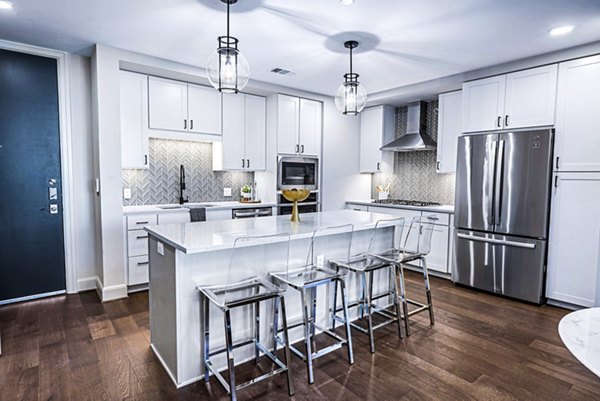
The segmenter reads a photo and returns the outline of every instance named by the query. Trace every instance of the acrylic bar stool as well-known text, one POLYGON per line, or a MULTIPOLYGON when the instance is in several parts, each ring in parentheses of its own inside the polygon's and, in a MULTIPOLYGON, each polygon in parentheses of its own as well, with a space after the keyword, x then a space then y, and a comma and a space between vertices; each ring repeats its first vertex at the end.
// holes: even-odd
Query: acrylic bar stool
MULTIPOLYGON (((397 324, 399 337, 403 338, 401 321, 402 317, 398 300, 399 294, 396 278, 396 268, 395 264, 381 259, 375 255, 385 256, 389 258, 398 258, 401 252, 400 247, 405 220, 403 217, 394 219, 384 219, 377 221, 369 242, 367 251, 351 256, 347 268, 358 277, 360 284, 359 299, 348 304, 348 308, 359 308, 359 319, 363 320, 366 314, 367 323, 366 328, 354 322, 350 322, 351 327, 367 335, 369 339, 371 353, 375 353, 374 331, 393 323, 397 324), (375 272, 387 270, 389 287, 387 291, 373 296, 373 284, 375 272), (384 307, 378 306, 374 301, 391 297, 393 310, 389 310, 390 306, 384 307), (373 322, 373 313, 386 319, 374 326, 373 322)), ((335 321, 344 321, 337 314, 342 310, 337 307, 337 292, 334 292, 333 305, 336 312, 333 316, 332 329, 335 329, 335 321)), ((358 242, 353 240, 353 245, 358 242)))
MULTIPOLYGON (((290 238, 289 233, 263 236, 237 238, 234 243, 225 285, 205 287, 197 287, 201 294, 202 308, 201 320, 203 324, 204 338, 203 357, 205 368, 205 381, 209 382, 209 374, 213 373, 228 393, 233 401, 237 400, 237 391, 248 386, 280 373, 285 373, 287 377, 288 392, 290 396, 294 394, 290 365, 291 361, 287 327, 285 303, 283 295, 286 286, 277 286, 268 280, 268 271, 283 270, 287 271, 290 238), (278 311, 280 304, 283 323, 284 363, 260 341, 260 304, 272 300, 274 311, 278 311), (255 359, 257 362, 262 353, 276 365, 276 369, 242 384, 236 384, 234 349, 254 344, 255 359), (233 335, 231 313, 233 308, 253 308, 254 334, 252 338, 234 342, 233 335), (211 303, 217 306, 223 314, 225 331, 225 349, 210 350, 210 317, 209 312, 211 303), (226 352, 229 381, 224 378, 213 363, 212 358, 226 352)), ((277 320, 277 312, 273 316, 277 320)), ((244 322, 239 323, 243 328, 244 322)), ((278 323, 273 322, 275 328, 278 323)))
POLYGON ((427 216, 417 216, 412 219, 402 250, 397 256, 391 257, 387 255, 374 255, 378 258, 386 262, 392 263, 396 266, 397 272, 398 285, 400 292, 400 298, 403 310, 403 317, 406 335, 410 335, 410 330, 409 317, 424 311, 428 311, 431 325, 435 324, 430 284, 426 258, 431 249, 431 241, 434 228, 434 223, 438 219, 436 215, 429 215, 427 216), (423 275, 425 291, 427 303, 423 304, 407 298, 406 293, 406 288, 404 276, 404 265, 420 269, 423 275), (408 304, 418 307, 409 312, 408 304))
MULTIPOLYGON (((303 326, 305 349, 304 353, 290 344, 291 351, 303 360, 307 366, 308 384, 314 383, 313 360, 347 346, 348 363, 354 364, 351 336, 346 299, 345 283, 343 277, 347 272, 341 264, 348 261, 352 237, 353 224, 346 225, 316 229, 311 238, 306 264, 300 268, 290 269, 287 274, 277 273, 271 273, 275 282, 287 284, 291 288, 300 292, 303 315, 302 321, 295 324, 288 324, 288 329, 303 326), (327 286, 332 284, 338 288, 341 294, 346 338, 340 336, 328 328, 321 327, 316 323, 317 301, 317 288, 321 286, 327 286), (315 337, 317 329, 336 342, 322 349, 316 350, 315 337)), ((276 334, 275 343, 283 344, 281 340, 276 334)), ((278 333, 277 328, 273 332, 278 333)))

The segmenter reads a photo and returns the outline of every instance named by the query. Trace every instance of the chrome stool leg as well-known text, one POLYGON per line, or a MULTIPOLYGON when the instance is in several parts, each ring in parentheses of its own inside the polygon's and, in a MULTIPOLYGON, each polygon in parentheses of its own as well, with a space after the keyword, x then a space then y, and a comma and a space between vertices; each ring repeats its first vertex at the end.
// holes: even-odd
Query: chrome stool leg
POLYGON ((331 317, 331 332, 335 331, 336 316, 337 310, 337 300, 338 288, 337 281, 332 282, 334 289, 332 306, 331 317))
MULTIPOLYGON (((279 330, 278 332, 279 314, 279 305, 281 297, 276 297, 275 299, 274 297, 273 308, 274 312, 273 329, 273 340, 274 344, 273 347, 273 351, 274 355, 277 351, 278 345, 278 336, 279 330)), ((287 361, 286 364, 287 366, 287 361)))
POLYGON ((229 308, 224 311, 226 346, 227 348, 226 352, 227 356, 229 375, 230 396, 232 401, 236 401, 237 399, 236 387, 235 372, 235 367, 233 349, 233 342, 231 326, 231 313, 229 308))
MULTIPOLYGON (((285 300, 282 294, 278 299, 281 306, 283 333, 285 339, 284 342, 284 352, 285 364, 287 368, 286 377, 287 377, 288 391, 289 396, 294 396, 294 390, 291 369, 291 358, 289 341, 287 320, 285 304, 285 300)), ((277 337, 277 329, 274 332, 275 337, 277 337)), ((275 342, 277 342, 277 338, 275 338, 275 342)))
POLYGON ((205 382, 209 382, 209 377, 210 371, 208 367, 209 362, 210 350, 210 346, 209 342, 210 334, 209 321, 210 323, 209 315, 210 303, 207 297, 203 295, 202 300, 204 312, 204 356, 203 354, 205 374, 204 376, 205 382))
POLYGON ((257 301, 255 304, 254 302, 255 316, 255 362, 258 363, 258 360, 260 356, 260 350, 259 346, 260 342, 260 305, 257 301))
POLYGON ((370 345, 370 352, 373 353, 375 352, 374 339, 374 334, 372 318, 372 303, 373 281, 373 271, 366 273, 367 279, 367 283, 368 287, 367 290, 366 305, 367 311, 368 333, 370 345))
POLYGON ((402 316, 400 307, 398 286, 398 282, 396 279, 396 269, 395 265, 390 265, 389 268, 390 280, 392 284, 393 301, 395 309, 397 320, 397 326, 399 338, 403 339, 404 335, 402 331, 402 316))
POLYGON ((311 384, 314 382, 313 368, 312 353, 312 344, 311 333, 312 331, 310 326, 311 322, 311 319, 309 315, 310 305, 310 301, 307 296, 306 290, 302 289, 301 291, 301 299, 303 311, 304 326, 305 338, 306 356, 308 379, 308 383, 311 384))
POLYGON ((400 298, 402 306, 403 312, 402 320, 404 320, 405 328, 405 332, 408 337, 410 335, 409 318, 408 304, 406 296, 406 290, 404 276, 404 272, 402 263, 397 263, 397 270, 396 274, 397 274, 400 292, 400 298))
POLYGON ((346 332, 347 347, 349 363, 354 365, 353 348, 352 343, 350 322, 348 310, 346 292, 345 287, 345 283, 342 277, 336 281, 336 288, 339 282, 342 301, 345 328, 346 332))
POLYGON ((420 266, 422 267, 426 292, 427 302, 427 307, 429 312, 430 322, 431 326, 435 324, 434 317, 431 291, 428 272, 426 258, 420 258, 420 266))

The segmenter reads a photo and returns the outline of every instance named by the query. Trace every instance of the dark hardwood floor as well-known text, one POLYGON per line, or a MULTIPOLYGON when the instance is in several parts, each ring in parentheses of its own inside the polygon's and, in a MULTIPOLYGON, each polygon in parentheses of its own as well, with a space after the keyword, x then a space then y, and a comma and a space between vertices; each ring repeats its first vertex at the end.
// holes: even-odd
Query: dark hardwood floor
MULTIPOLYGON (((445 280, 433 278, 432 287, 436 318, 436 326, 429 326, 427 316, 422 314, 413 318, 412 335, 407 339, 399 340, 393 325, 377 332, 375 355, 368 352, 367 337, 354 332, 354 347, 356 362, 352 367, 347 364, 344 352, 326 356, 316 362, 316 383, 308 386, 304 365, 294 358, 295 400, 600 400, 600 380, 576 361, 561 343, 557 331, 558 321, 569 311, 547 306, 537 307, 457 287, 445 280)), ((149 347, 148 296, 146 292, 134 294, 128 299, 101 304, 93 291, 77 295, 57 297, 0 308, 0 325, 3 353, 0 357, 0 400, 71 400, 75 401, 94 400, 186 400, 229 399, 214 378, 208 385, 200 381, 177 391, 149 347)), ((240 391, 239 399, 288 400, 284 375, 240 391)), ((262 362, 258 366, 249 362, 238 369, 240 377, 271 366, 262 362)), ((418 274, 409 273, 408 288, 413 295, 421 288, 418 274)))

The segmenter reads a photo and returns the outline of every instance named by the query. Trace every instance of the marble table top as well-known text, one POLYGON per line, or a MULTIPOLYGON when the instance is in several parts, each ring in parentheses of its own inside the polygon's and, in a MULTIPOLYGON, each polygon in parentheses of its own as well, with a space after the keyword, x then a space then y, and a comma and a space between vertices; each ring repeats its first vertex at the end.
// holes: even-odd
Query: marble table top
POLYGON ((585 366, 596 375, 600 377, 600 307, 595 308, 583 309, 568 314, 560 321, 558 329, 562 341, 572 354, 585 366))

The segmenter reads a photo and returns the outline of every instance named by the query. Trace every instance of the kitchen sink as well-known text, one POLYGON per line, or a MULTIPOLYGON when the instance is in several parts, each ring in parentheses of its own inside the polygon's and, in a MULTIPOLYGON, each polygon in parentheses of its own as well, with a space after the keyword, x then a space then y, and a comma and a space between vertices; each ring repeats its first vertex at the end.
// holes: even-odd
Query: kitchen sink
POLYGON ((156 206, 160 209, 167 210, 182 209, 186 208, 186 206, 178 205, 166 205, 162 206, 156 206))

